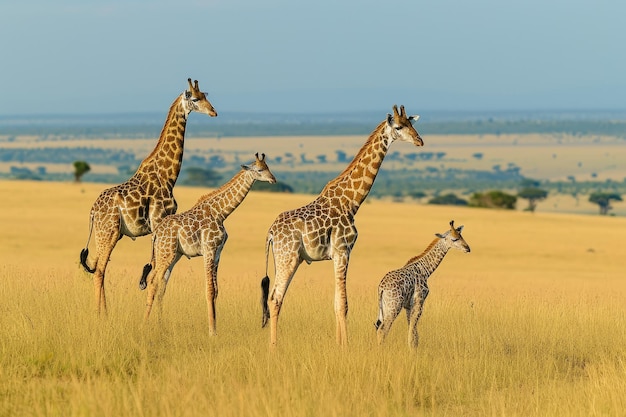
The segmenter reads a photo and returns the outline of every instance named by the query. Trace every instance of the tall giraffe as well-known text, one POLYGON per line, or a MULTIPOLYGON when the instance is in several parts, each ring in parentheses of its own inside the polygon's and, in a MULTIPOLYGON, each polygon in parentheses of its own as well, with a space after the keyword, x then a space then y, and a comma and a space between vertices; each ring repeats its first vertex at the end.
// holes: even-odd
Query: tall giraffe
POLYGON ((206 93, 200 91, 197 80, 193 83, 188 79, 189 89, 183 92, 172 104, 155 148, 142 162, 135 173, 128 181, 103 191, 95 201, 90 212, 89 234, 86 246, 80 253, 80 262, 87 272, 94 273, 95 301, 98 313, 107 310, 104 283, 106 269, 110 256, 118 241, 125 235, 134 240, 137 236, 143 236, 151 233, 162 218, 177 211, 177 205, 172 191, 180 171, 183 158, 184 138, 187 120, 190 112, 197 112, 216 117, 217 113, 206 97, 206 93), (90 267, 88 261, 88 246, 95 227, 96 258, 91 262, 94 266, 90 267))
POLYGON ((408 335, 408 343, 411 348, 418 348, 418 336, 417 325, 422 313, 424 303, 429 292, 428 279, 443 260, 449 249, 454 248, 467 253, 471 250, 461 234, 463 227, 454 228, 454 221, 450 221, 450 229, 442 234, 436 234, 437 238, 433 240, 423 253, 410 259, 402 268, 388 272, 381 281, 378 288, 379 308, 378 320, 375 324, 379 344, 383 342, 390 329, 393 322, 403 308, 405 309, 409 326, 408 335))
POLYGON ((336 178, 328 183, 317 198, 307 205, 294 210, 284 212, 279 215, 269 229, 266 240, 266 274, 261 283, 262 287, 263 327, 270 321, 270 342, 272 346, 276 344, 278 318, 287 289, 300 264, 305 261, 309 264, 314 261, 332 260, 334 264, 335 284, 335 296, 334 307, 336 318, 336 341, 341 345, 347 344, 346 314, 348 310, 346 290, 346 277, 350 254, 357 238, 357 231, 354 224, 354 218, 360 206, 367 196, 390 145, 395 141, 407 142, 419 146, 424 145, 421 137, 412 125, 412 121, 417 121, 419 116, 407 116, 403 105, 399 110, 394 104, 393 115, 388 114, 387 119, 380 123, 346 169, 336 178), (276 274, 275 281, 271 294, 269 292, 268 261, 270 245, 273 253, 276 274))
POLYGON ((145 320, 149 317, 155 297, 158 293, 157 301, 159 314, 162 308, 162 301, 168 280, 175 265, 183 255, 189 258, 203 255, 206 278, 206 295, 208 307, 209 331, 211 335, 216 335, 215 301, 218 293, 217 280, 217 272, 221 253, 228 236, 223 224, 226 218, 241 204, 255 181, 265 181, 273 184, 277 181, 265 162, 265 153, 260 159, 257 152, 255 161, 248 165, 242 165, 242 169, 228 182, 216 190, 204 196, 188 211, 167 216, 154 231, 152 242, 152 260, 146 265, 139 285, 142 290, 149 286, 146 305, 145 320))

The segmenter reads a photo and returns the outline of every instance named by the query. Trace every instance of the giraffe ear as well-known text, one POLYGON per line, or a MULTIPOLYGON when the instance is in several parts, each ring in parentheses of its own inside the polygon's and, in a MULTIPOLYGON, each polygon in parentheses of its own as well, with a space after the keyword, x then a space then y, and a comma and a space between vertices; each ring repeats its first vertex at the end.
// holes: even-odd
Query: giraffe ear
POLYGON ((250 170, 250 167, 246 165, 244 165, 242 163, 241 167, 242 169, 248 171, 246 170, 250 170))
POLYGON ((448 233, 449 232, 447 232, 443 234, 437 233, 436 232, 435 236, 442 239, 445 238, 448 233))
POLYGON ((408 120, 413 123, 413 122, 417 122, 419 120, 420 116, 421 115, 412 115, 408 117, 408 120))
POLYGON ((392 115, 388 113, 387 116, 387 124, 391 126, 393 123, 393 117, 392 115))

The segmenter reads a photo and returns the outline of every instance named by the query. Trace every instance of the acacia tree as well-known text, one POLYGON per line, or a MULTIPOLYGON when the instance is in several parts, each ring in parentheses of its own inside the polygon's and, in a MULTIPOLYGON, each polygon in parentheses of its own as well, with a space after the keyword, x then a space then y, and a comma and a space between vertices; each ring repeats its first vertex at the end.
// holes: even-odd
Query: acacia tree
POLYGON ((81 177, 89 171, 90 171, 90 167, 88 163, 85 161, 75 161, 73 164, 74 168, 74 172, 75 182, 81 182, 81 177))
POLYGON ((613 208, 610 203, 613 201, 622 201, 622 196, 616 193, 598 192, 593 192, 589 197, 589 202, 599 205, 599 210, 601 215, 607 215, 609 211, 613 208))
POLYGON ((534 212, 536 208, 537 203, 545 199, 548 195, 548 191, 535 187, 526 187, 518 192, 518 197, 524 199, 528 200, 528 207, 524 210, 534 212))

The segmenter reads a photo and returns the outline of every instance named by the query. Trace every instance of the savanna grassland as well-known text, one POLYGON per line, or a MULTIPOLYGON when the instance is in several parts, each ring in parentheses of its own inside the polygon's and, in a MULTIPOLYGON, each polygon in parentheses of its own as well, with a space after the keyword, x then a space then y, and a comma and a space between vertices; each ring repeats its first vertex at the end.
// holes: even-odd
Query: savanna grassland
MULTIPOLYGON (((208 337, 202 261, 182 259, 175 268, 165 297, 163 320, 143 323, 145 294, 137 288, 142 269, 150 255, 150 237, 120 240, 107 270, 108 316, 95 316, 92 278, 79 267, 78 256, 87 239, 89 208, 105 185, 2 181, 0 219, 0 416, 187 416, 208 415, 231 416, 415 416, 419 415, 484 416, 622 416, 626 407, 626 290, 622 237, 626 218, 568 214, 518 212, 371 201, 363 205, 355 220, 360 233, 348 270, 348 347, 342 350, 335 344, 332 262, 301 266, 288 291, 279 324, 279 346, 270 352, 268 329, 261 329, 260 279, 265 273, 264 242, 266 230, 279 212, 309 202, 312 196, 252 192, 225 223, 230 236, 221 259, 217 308, 218 337, 208 337), (465 226, 463 235, 473 250, 469 255, 451 251, 430 280, 430 292, 420 324, 420 344, 416 352, 408 349, 405 315, 398 317, 384 346, 377 346, 373 323, 377 313, 376 287, 382 276, 425 248, 437 232, 445 231, 451 219, 465 226)), ((175 190, 181 211, 191 206, 206 189, 179 187, 175 190)))

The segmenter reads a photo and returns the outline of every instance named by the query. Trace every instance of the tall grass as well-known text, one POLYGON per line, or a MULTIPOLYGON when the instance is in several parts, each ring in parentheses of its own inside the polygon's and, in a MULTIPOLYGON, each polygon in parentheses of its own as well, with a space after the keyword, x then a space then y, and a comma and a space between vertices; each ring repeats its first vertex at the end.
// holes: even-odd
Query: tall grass
MULTIPOLYGON (((263 241, 265 231, 278 212, 309 200, 308 196, 278 196, 252 193, 226 225, 230 235, 219 270, 218 337, 208 337, 201 260, 181 261, 174 270, 165 298, 163 319, 142 323, 145 294, 137 289, 142 267, 149 257, 149 238, 119 241, 107 275, 108 316, 95 316, 91 276, 79 269, 78 254, 86 239, 88 209, 99 187, 64 184, 1 183, 7 203, 0 218, 2 259, 0 274, 0 415, 119 416, 194 416, 198 415, 243 416, 393 415, 620 416, 626 408, 626 294, 618 241, 626 223, 622 218, 539 215, 382 203, 366 204, 356 219, 360 234, 348 273, 349 321, 349 346, 340 350, 334 339, 332 264, 323 262, 300 268, 288 292, 279 325, 279 347, 270 352, 268 329, 260 329, 259 280, 264 273, 263 241), (473 250, 469 255, 451 252, 431 279, 431 289, 420 324, 420 344, 416 352, 408 349, 405 317, 399 315, 384 346, 377 346, 373 323, 376 316, 376 286, 385 271, 399 266, 426 246, 434 233, 443 231, 451 218, 466 226, 464 235, 473 250), (34 195, 47 203, 33 208, 34 195)), ((179 205, 187 208, 202 193, 199 189, 179 189, 179 205)))

